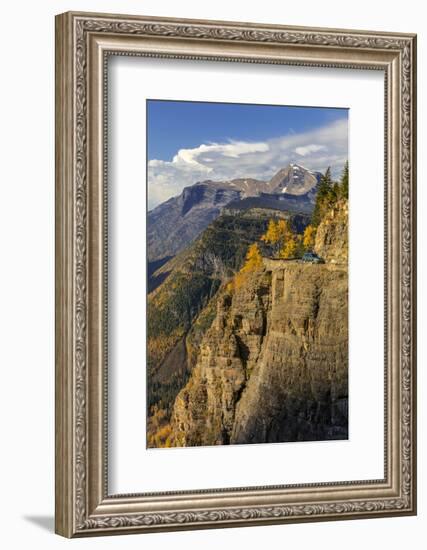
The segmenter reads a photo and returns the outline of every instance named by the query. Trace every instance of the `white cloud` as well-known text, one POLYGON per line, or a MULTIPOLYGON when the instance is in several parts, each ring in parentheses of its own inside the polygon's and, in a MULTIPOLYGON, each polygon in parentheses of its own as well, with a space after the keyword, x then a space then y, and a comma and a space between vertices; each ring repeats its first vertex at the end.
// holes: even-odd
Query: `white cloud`
POLYGON ((330 165, 333 175, 338 175, 348 157, 348 129, 346 120, 342 120, 305 133, 295 133, 261 142, 232 141, 228 143, 217 143, 203 144, 191 149, 180 149, 171 161, 153 159, 148 162, 149 209, 182 192, 182 188, 207 179, 222 181, 240 177, 252 177, 264 180, 270 179, 279 169, 296 160, 296 154, 304 158, 303 165, 309 169, 323 171, 330 165))
POLYGON ((268 144, 264 143, 236 142, 229 142, 231 143, 221 144, 214 143, 206 145, 202 143, 199 147, 191 149, 181 149, 174 157, 172 162, 178 163, 182 162, 196 165, 200 165, 198 159, 204 160, 210 154, 233 158, 237 158, 244 154, 262 152, 268 150, 268 144))
POLYGON ((309 144, 309 145, 297 147, 294 151, 299 155, 301 156, 305 156, 311 153, 315 153, 326 149, 326 146, 317 144, 309 144))

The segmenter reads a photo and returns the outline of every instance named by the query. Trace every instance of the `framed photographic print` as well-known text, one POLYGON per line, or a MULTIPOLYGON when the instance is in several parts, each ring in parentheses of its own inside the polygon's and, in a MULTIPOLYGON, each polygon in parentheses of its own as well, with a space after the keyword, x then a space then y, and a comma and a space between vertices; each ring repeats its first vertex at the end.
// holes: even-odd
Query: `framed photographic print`
POLYGON ((324 29, 67 12, 56 17, 56 532, 67 537, 416 514, 415 313, 415 182, 416 36, 408 34, 324 29))

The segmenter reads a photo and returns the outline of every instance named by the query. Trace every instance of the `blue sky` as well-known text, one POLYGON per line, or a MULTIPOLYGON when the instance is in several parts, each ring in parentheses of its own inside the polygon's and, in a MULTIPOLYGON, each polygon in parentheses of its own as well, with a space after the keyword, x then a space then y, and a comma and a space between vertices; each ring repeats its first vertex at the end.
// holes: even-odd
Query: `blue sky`
POLYGON ((196 147, 202 143, 214 142, 267 140, 320 127, 337 120, 347 119, 347 109, 308 107, 297 107, 197 102, 147 100, 148 141, 148 159, 171 160, 179 149, 196 147))
POLYGON ((184 187, 205 179, 222 180, 238 177, 254 177, 265 180, 290 162, 295 162, 310 169, 324 171, 329 165, 337 175, 348 157, 348 138, 347 133, 348 109, 254 105, 198 102, 147 100, 148 195, 149 209, 180 193, 184 187))

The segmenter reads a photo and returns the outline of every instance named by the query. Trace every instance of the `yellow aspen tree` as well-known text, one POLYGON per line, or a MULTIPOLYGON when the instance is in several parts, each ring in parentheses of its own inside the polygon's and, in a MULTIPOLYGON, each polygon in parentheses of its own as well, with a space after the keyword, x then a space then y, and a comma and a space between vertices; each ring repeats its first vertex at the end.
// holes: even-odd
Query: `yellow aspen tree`
POLYGON ((308 225, 304 230, 303 243, 305 249, 311 249, 314 245, 316 230, 312 225, 308 225))
POLYGON ((284 245, 279 255, 281 259, 288 259, 294 257, 296 250, 297 246, 297 242, 293 236, 287 240, 284 245))
POLYGON ((280 238, 280 236, 278 228, 278 224, 272 219, 270 219, 267 231, 266 232, 261 238, 261 240, 269 244, 274 244, 278 242, 280 238))
POLYGON ((239 272, 234 276, 232 287, 231 285, 230 290, 238 289, 244 284, 248 277, 250 273, 259 269, 263 267, 263 262, 259 247, 257 243, 255 243, 250 246, 246 255, 246 259, 245 263, 239 272))
POLYGON ((287 220, 282 219, 278 221, 277 226, 277 230, 279 235, 279 239, 281 239, 285 241, 292 236, 292 231, 289 224, 287 220))
POLYGON ((246 255, 246 261, 241 271, 244 272, 248 272, 253 271, 259 268, 263 265, 262 257, 257 243, 255 243, 250 246, 246 255))

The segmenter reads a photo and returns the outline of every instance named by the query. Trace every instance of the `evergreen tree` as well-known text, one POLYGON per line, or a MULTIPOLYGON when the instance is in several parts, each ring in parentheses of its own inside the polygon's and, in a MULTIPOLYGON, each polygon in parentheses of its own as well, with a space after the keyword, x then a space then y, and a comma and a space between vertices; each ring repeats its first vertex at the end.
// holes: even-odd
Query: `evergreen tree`
POLYGON ((301 258, 305 251, 304 243, 303 242, 304 238, 303 234, 297 234, 295 235, 296 245, 296 249, 294 255, 295 257, 300 258, 301 258))
POLYGON ((321 178, 316 198, 315 206, 313 211, 312 220, 312 225, 317 228, 324 214, 325 210, 330 202, 332 198, 332 180, 330 167, 328 167, 325 173, 321 178))
POLYGON ((335 182, 332 187, 331 192, 331 201, 330 201, 332 205, 340 198, 341 194, 341 188, 340 184, 341 183, 335 182))
POLYGON ((349 170, 348 161, 346 161, 341 178, 340 183, 340 193, 343 198, 348 199, 349 193, 349 170))
POLYGON ((332 182, 331 169, 332 168, 328 167, 323 177, 323 179, 326 183, 329 189, 332 185, 332 182))

